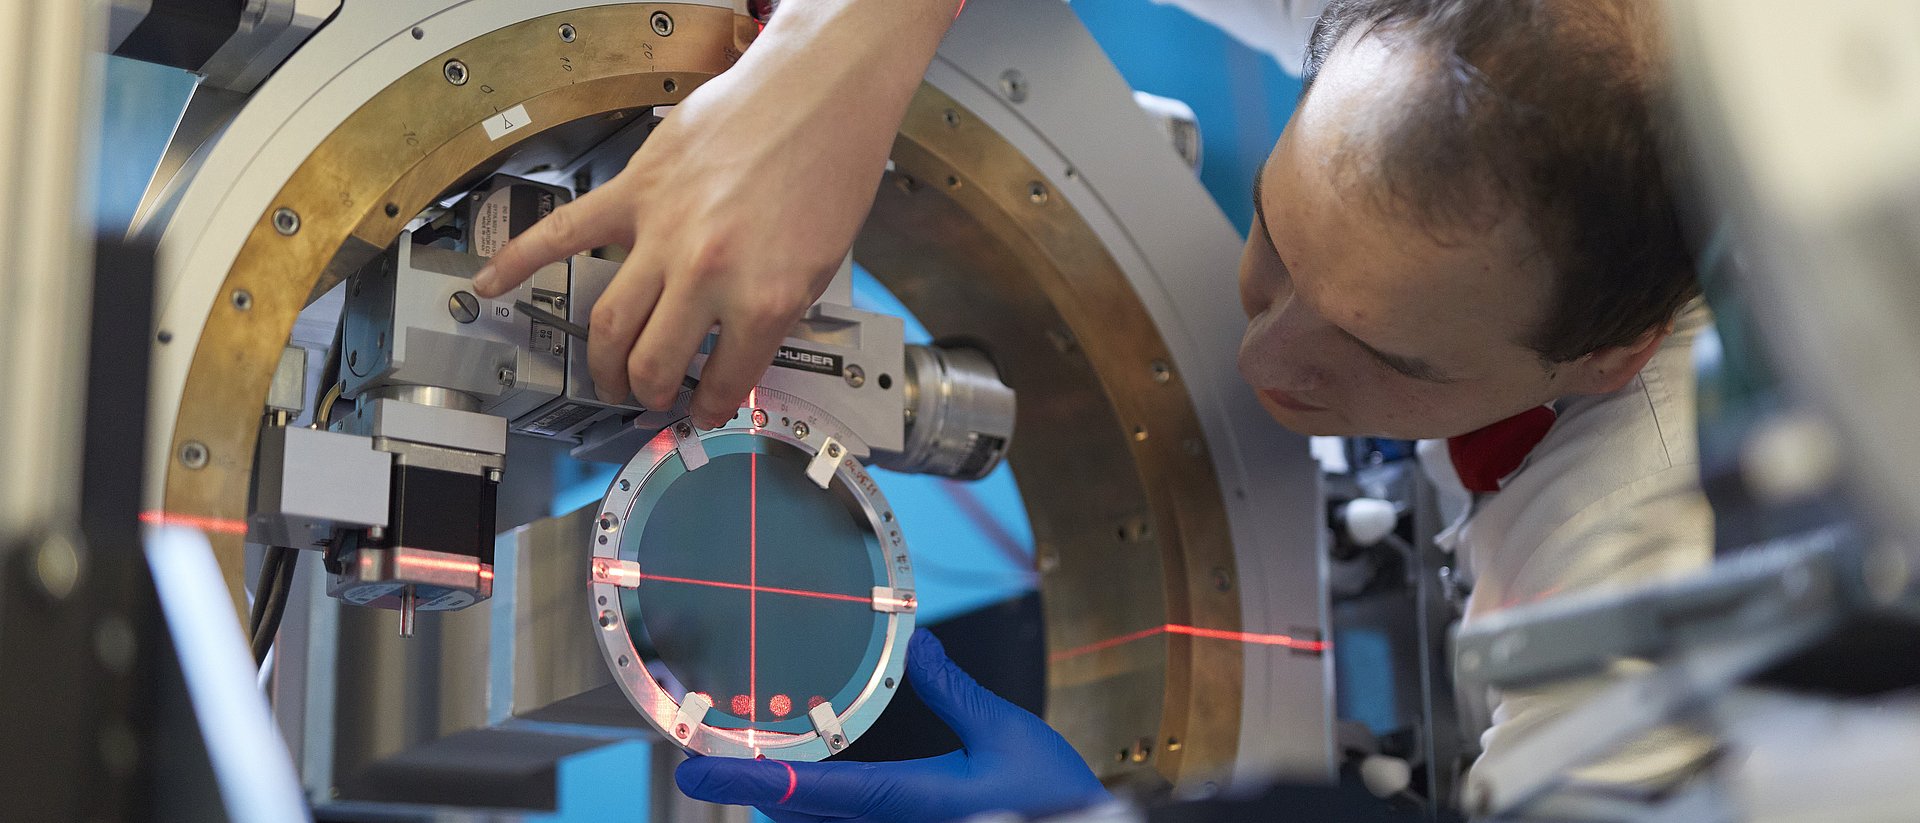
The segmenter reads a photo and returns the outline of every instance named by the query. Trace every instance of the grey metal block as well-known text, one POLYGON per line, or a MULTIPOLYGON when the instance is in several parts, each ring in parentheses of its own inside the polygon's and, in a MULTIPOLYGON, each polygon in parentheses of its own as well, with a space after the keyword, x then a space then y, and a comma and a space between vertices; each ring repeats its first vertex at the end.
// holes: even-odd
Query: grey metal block
POLYGON ((302 548, 315 548, 337 527, 387 526, 392 455, 375 450, 369 437, 297 427, 269 427, 262 435, 259 451, 255 508, 249 520, 249 540, 256 543, 302 548))

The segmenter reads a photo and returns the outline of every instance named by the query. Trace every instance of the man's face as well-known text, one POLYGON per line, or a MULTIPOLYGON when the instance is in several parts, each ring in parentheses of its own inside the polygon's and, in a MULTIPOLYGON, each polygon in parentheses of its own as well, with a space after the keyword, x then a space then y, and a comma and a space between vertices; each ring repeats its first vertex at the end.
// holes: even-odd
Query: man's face
POLYGON ((1525 225, 1513 216, 1479 221, 1478 228, 1437 235, 1409 217, 1395 214, 1370 173, 1368 129, 1410 89, 1423 63, 1371 36, 1345 44, 1330 56, 1262 171, 1255 194, 1258 213, 1240 266, 1240 294, 1250 321, 1239 354, 1239 369, 1277 421, 1299 433, 1427 438, 1460 435, 1565 394, 1564 379, 1523 344, 1545 315, 1552 278, 1525 225))

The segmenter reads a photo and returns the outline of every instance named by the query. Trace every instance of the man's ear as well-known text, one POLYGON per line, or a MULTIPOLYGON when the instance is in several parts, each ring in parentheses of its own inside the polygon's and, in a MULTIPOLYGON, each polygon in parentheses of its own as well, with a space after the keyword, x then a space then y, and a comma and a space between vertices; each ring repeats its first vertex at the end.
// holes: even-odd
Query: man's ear
POLYGON ((1620 390, 1641 371, 1658 351, 1673 329, 1670 324, 1648 332, 1628 345, 1600 349, 1582 358, 1573 365, 1567 390, 1574 394, 1605 394, 1620 390))

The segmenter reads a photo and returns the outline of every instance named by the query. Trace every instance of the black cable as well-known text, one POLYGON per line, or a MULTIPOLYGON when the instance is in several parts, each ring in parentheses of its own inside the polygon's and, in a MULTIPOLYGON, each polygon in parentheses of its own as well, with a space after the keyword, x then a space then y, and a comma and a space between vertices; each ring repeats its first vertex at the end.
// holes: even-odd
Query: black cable
POLYGON ((253 634, 251 644, 256 665, 263 664, 269 650, 273 644, 285 613, 286 606, 298 560, 298 552, 284 547, 272 547, 271 550, 285 553, 284 558, 278 565, 276 576, 267 597, 261 624, 253 634))
POLYGON ((284 551, 279 547, 268 547, 263 556, 258 578, 253 588, 253 597, 248 624, 248 633, 250 638, 258 632, 264 614, 269 592, 273 587, 277 578, 279 566, 284 558, 284 551))

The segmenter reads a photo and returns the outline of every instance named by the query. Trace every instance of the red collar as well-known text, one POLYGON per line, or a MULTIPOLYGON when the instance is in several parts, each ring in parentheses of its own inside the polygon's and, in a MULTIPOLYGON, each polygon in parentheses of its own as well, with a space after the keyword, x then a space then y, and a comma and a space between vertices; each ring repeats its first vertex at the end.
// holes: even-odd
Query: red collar
POLYGON ((1447 439, 1450 459, 1463 485, 1470 491, 1488 493, 1499 491, 1502 480, 1517 470, 1530 453, 1545 436, 1555 421, 1556 414, 1550 406, 1538 406, 1466 434, 1447 439))

